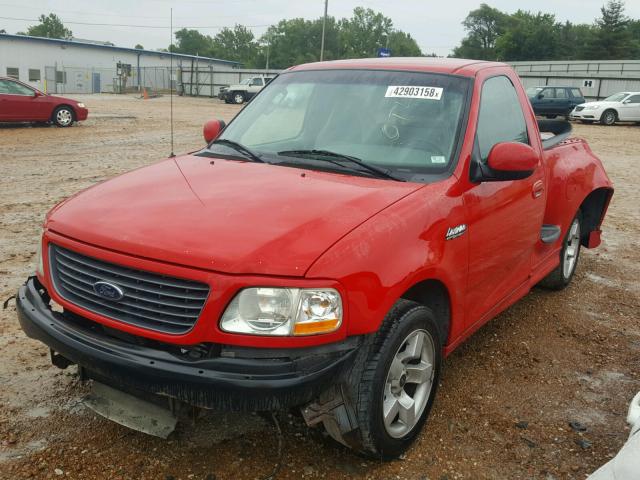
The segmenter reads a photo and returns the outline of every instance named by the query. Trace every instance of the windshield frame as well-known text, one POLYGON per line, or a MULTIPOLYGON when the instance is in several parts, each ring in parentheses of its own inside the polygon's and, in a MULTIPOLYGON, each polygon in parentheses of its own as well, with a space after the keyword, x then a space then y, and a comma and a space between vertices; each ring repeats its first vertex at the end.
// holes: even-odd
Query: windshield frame
MULTIPOLYGON (((391 169, 390 173, 402 180, 417 183, 431 183, 445 179, 452 175, 458 164, 461 151, 467 131, 475 81, 475 77, 455 74, 419 70, 405 69, 365 68, 316 68, 312 69, 290 70, 281 73, 275 77, 250 99, 225 127, 217 138, 223 138, 224 133, 231 124, 239 118, 250 103, 254 101, 259 95, 263 95, 266 90, 274 85, 276 78, 286 75, 294 75, 301 73, 329 71, 384 72, 391 72, 413 74, 424 74, 434 76, 451 77, 462 80, 467 85, 463 90, 462 106, 456 131, 453 138, 453 147, 450 161, 446 169, 436 173, 415 173, 401 172, 391 169)), ((309 170, 320 170, 352 176, 361 176, 354 172, 340 170, 311 168, 306 164, 293 165, 289 163, 276 161, 268 155, 260 155, 266 162, 272 165, 309 170)), ((214 142, 212 140, 204 150, 209 149, 214 142)), ((387 181, 395 181, 390 179, 381 179, 387 181)))

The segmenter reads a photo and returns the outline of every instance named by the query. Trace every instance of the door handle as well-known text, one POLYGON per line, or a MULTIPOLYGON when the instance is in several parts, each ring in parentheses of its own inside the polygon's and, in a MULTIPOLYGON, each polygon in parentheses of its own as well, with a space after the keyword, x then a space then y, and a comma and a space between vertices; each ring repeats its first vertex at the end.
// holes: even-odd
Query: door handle
POLYGON ((544 184, 542 180, 538 180, 533 184, 532 189, 532 195, 534 199, 540 197, 544 191, 544 184))

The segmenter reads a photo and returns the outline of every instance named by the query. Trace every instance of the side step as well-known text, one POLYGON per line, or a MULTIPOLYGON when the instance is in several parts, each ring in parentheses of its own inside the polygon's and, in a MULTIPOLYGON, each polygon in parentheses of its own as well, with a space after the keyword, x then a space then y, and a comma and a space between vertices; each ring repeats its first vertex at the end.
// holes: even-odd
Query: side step
POLYGON ((541 230, 540 234, 540 238, 543 243, 549 244, 553 243, 560 237, 561 231, 560 226, 556 225, 547 224, 543 224, 541 230))
POLYGON ((138 398, 95 381, 93 381, 90 393, 84 398, 83 403, 94 411, 102 416, 119 424, 140 432, 166 439, 174 430, 178 420, 170 411, 152 403, 138 398))

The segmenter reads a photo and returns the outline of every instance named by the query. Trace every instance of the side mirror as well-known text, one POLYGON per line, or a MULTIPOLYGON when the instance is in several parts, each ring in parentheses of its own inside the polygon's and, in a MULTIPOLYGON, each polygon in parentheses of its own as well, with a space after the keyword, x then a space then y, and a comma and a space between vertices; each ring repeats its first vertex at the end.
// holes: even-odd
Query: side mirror
POLYGON ((624 101, 623 100, 623 104, 627 104, 631 103, 630 99, 628 99, 624 101))
POLYGON ((225 127, 226 125, 223 120, 211 120, 206 122, 203 128, 203 135, 205 140, 207 144, 211 142, 217 138, 225 127))
POLYGON ((540 95, 539 93, 537 97, 538 99, 542 99, 544 98, 544 94, 540 93, 540 95))
POLYGON ((539 162, 539 157, 535 150, 530 146, 522 143, 514 142, 503 142, 494 145, 489 154, 487 162, 490 172, 486 179, 490 181, 516 180, 527 178, 533 173, 539 162))

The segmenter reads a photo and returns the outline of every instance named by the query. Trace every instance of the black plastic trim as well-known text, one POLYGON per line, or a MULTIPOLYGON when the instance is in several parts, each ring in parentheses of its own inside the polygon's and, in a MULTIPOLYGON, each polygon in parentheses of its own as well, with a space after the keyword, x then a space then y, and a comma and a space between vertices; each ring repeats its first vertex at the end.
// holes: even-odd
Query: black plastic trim
POLYGON ((233 411, 274 410, 305 404, 337 380, 361 344, 361 337, 351 337, 342 342, 316 347, 295 349, 295 355, 287 349, 271 349, 223 347, 223 355, 198 360, 177 358, 172 352, 131 343, 84 328, 65 314, 51 311, 47 292, 35 277, 31 277, 19 290, 16 301, 20 324, 27 335, 44 343, 57 353, 86 370, 90 378, 108 379, 110 384, 124 390, 135 389, 174 398, 199 407, 233 411))

